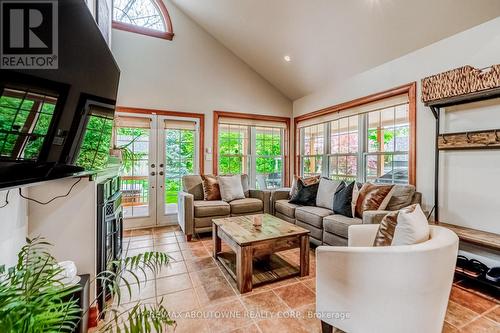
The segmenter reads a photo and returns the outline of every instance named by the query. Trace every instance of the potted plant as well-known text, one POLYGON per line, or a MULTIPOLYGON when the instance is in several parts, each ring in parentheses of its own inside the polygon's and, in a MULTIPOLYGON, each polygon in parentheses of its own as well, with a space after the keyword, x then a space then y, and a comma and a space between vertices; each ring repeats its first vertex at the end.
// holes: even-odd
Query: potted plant
MULTIPOLYGON (((49 251, 51 244, 39 237, 32 239, 26 239, 26 245, 19 251, 17 264, 13 267, 8 269, 0 265, 0 332, 20 332, 27 333, 50 332, 72 332, 82 317, 82 311, 74 300, 68 297, 81 288, 77 286, 66 286, 61 281, 62 269, 58 266, 56 261, 49 251)), ((140 286, 139 275, 144 274, 145 278, 151 271, 155 276, 157 271, 168 264, 170 258, 167 254, 159 252, 146 252, 138 255, 125 258, 111 262, 108 270, 99 274, 95 279, 105 280, 114 300, 107 303, 100 313, 101 323, 98 328, 98 332, 162 332, 166 327, 176 325, 160 301, 150 305, 143 304, 139 301, 132 308, 125 310, 120 310, 120 306, 125 298, 122 294, 125 290, 131 298, 131 284, 136 283, 140 286), (124 274, 130 278, 124 278, 124 274)), ((96 303, 96 298, 91 304, 96 303)))

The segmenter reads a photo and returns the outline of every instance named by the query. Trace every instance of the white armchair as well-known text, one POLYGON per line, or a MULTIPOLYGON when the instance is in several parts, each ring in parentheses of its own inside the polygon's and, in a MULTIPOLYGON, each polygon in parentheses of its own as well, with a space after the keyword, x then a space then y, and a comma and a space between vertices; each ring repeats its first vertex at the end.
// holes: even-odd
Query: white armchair
POLYGON ((355 225, 349 227, 349 247, 321 246, 316 249, 317 263, 317 283, 316 310, 322 321, 323 332, 332 332, 332 326, 347 332, 360 333, 387 333, 414 332, 439 333, 442 329, 452 283, 458 248, 458 237, 448 229, 437 226, 430 226, 430 240, 419 244, 406 246, 372 247, 379 225, 355 225))

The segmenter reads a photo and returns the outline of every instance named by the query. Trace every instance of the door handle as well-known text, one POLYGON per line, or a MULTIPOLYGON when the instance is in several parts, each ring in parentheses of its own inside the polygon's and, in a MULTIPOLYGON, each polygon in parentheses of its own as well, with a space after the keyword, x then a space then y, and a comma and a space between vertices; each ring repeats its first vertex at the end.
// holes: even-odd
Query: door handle
POLYGON ((162 172, 161 170, 159 173, 160 176, 163 176, 164 174, 163 170, 162 172))
POLYGON ((155 171, 151 172, 151 176, 155 176, 157 174, 154 172, 155 171))
POLYGON ((153 164, 155 163, 151 164, 151 168, 155 168, 155 164, 153 164))
POLYGON ((164 166, 164 164, 162 163, 158 166, 161 168, 165 167, 164 166))

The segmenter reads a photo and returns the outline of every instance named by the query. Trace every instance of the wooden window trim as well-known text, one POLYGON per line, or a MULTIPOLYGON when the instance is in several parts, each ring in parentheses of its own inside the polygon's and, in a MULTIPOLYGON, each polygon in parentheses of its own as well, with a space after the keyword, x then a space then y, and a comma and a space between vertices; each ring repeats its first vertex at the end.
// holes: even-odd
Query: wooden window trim
POLYGON ((199 121, 199 170, 200 174, 204 174, 204 162, 205 140, 205 115, 200 113, 183 112, 166 110, 148 109, 119 106, 116 108, 116 112, 123 113, 145 114, 150 115, 172 116, 179 117, 197 118, 199 121))
POLYGON ((284 178, 285 186, 289 186, 290 162, 290 136, 291 132, 290 127, 292 118, 266 115, 259 115, 243 113, 222 111, 213 111, 213 174, 217 176, 218 170, 218 145, 219 123, 219 117, 226 117, 240 119, 244 119, 279 122, 285 123, 284 144, 284 178))
POLYGON ((167 8, 162 0, 150 0, 156 5, 159 10, 164 22, 167 31, 161 31, 147 28, 139 26, 132 24, 112 20, 112 28, 124 31, 131 32, 143 35, 164 39, 172 41, 174 34, 172 24, 167 8))
POLYGON ((416 82, 413 82, 384 91, 328 107, 299 116, 294 118, 294 158, 294 174, 297 175, 299 170, 300 149, 300 142, 298 124, 299 122, 315 118, 329 114, 343 111, 352 108, 375 102, 392 97, 404 94, 408 94, 409 106, 409 115, 410 147, 408 155, 409 155, 409 184, 416 185, 416 155, 417 149, 416 132, 417 128, 416 109, 416 82))

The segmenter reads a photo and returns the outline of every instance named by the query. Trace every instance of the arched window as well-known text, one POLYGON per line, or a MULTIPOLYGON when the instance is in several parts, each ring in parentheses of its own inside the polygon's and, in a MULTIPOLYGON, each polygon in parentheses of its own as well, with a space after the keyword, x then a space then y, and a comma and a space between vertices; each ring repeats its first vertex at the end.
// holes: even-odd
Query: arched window
POLYGON ((174 35, 169 15, 167 9, 162 0, 113 0, 113 28, 155 37, 171 40, 174 35))

